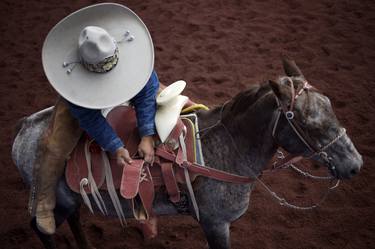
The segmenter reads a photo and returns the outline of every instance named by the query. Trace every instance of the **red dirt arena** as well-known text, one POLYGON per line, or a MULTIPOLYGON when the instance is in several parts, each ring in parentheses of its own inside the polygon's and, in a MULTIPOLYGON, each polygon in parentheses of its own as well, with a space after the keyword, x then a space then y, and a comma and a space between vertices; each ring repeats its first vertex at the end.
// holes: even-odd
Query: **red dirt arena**
MULTIPOLYGON (((290 0, 195 0, 185 1, 161 0, 146 1, 129 0, 119 2, 133 9, 147 25, 153 38, 156 56, 155 66, 161 81, 167 85, 182 78, 189 84, 184 93, 196 101, 211 106, 221 103, 252 84, 283 75, 280 57, 287 56, 295 60, 311 84, 330 97, 336 114, 364 159, 364 166, 359 175, 349 181, 345 181, 332 193, 321 207, 312 211, 297 211, 280 206, 258 185, 252 195, 252 201, 247 213, 231 226, 232 248, 244 248, 263 249, 267 248, 340 249, 375 248, 375 164, 375 38, 375 1, 318 0, 314 1, 290 0)), ((0 46, 2 58, 0 62, 1 73, 0 96, 1 157, 0 176, 0 248, 13 249, 41 248, 41 243, 29 227, 30 218, 27 211, 28 191, 11 160, 12 129, 18 119, 53 104, 56 94, 49 85, 44 75, 41 62, 41 48, 48 31, 61 19, 77 9, 98 2, 89 0, 69 1, 1 0, 0 5, 0 46)), ((153 241, 143 242, 132 221, 126 229, 122 229, 118 220, 92 215, 82 207, 84 229, 95 248, 148 248, 152 249, 197 248, 206 248, 206 242, 198 223, 189 217, 167 217, 159 219, 159 237, 153 241)), ((311 204, 318 201, 329 183, 309 180, 287 170, 263 176, 263 180, 274 190, 298 204, 311 204)), ((57 232, 56 239, 59 248, 75 248, 73 237, 65 223, 57 232)), ((326 171, 322 168, 312 168, 312 173, 324 175, 326 171)))

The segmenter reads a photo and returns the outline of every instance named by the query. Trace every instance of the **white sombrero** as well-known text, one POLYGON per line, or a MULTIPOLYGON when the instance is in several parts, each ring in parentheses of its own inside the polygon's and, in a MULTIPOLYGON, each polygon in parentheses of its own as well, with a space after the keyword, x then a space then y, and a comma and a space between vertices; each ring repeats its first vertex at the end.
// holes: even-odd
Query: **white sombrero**
POLYGON ((48 80, 59 94, 72 103, 86 108, 99 109, 116 106, 134 97, 146 84, 152 72, 154 64, 154 51, 151 37, 147 28, 140 18, 132 11, 123 5, 112 3, 104 3, 86 7, 71 14, 59 22, 49 33, 44 42, 42 54, 43 67, 48 80))

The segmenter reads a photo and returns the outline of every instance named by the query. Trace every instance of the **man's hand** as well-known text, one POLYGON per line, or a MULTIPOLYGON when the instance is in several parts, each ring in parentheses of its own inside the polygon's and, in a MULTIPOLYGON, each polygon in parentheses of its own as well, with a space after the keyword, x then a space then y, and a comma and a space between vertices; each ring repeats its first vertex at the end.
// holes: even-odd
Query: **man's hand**
POLYGON ((118 149, 117 149, 114 155, 114 156, 116 159, 118 165, 124 167, 125 165, 125 163, 130 164, 132 163, 132 160, 129 154, 128 150, 123 147, 122 147, 118 149))
POLYGON ((143 137, 142 137, 141 141, 138 147, 138 152, 139 156, 143 157, 145 161, 151 164, 153 164, 154 160, 154 141, 152 136, 145 136, 143 137))

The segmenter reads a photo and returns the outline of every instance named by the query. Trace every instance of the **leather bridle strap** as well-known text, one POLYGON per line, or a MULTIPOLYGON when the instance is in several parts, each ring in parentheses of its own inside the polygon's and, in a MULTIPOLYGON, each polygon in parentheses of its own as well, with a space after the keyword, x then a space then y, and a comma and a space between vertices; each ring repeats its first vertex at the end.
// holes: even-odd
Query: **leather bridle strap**
MULTIPOLYGON (((291 127, 295 133, 299 138, 306 146, 312 153, 308 158, 310 158, 316 155, 320 156, 333 170, 334 168, 330 162, 331 158, 329 158, 327 153, 323 151, 333 144, 346 133, 346 129, 342 129, 338 136, 333 139, 326 145, 321 148, 317 148, 311 141, 297 122, 295 121, 294 116, 295 116, 293 111, 295 104, 296 99, 305 91, 306 91, 313 87, 306 81, 304 81, 303 87, 295 94, 294 84, 292 79, 288 78, 290 82, 291 94, 291 103, 289 108, 281 104, 278 98, 276 97, 277 104, 279 108, 279 112, 277 115, 275 123, 273 128, 272 135, 276 141, 277 139, 275 135, 282 112, 291 127)), ((274 165, 274 168, 280 168, 297 162, 304 158, 301 156, 289 155, 274 165)))
POLYGON ((292 154, 288 154, 288 155, 283 158, 283 159, 276 161, 273 165, 273 169, 278 169, 286 167, 290 165, 298 162, 303 159, 303 156, 294 155, 292 154))
MULTIPOLYGON (((275 123, 272 131, 272 135, 276 141, 277 140, 275 135, 277 129, 281 114, 283 113, 289 124, 302 142, 308 147, 310 151, 315 151, 315 146, 308 142, 308 141, 304 135, 304 133, 297 123, 294 120, 294 113, 293 111, 296 99, 302 94, 304 90, 309 90, 312 86, 305 80, 303 87, 295 94, 294 84, 292 79, 288 78, 290 83, 291 95, 291 101, 289 109, 282 105, 277 97, 276 98, 277 103, 279 111, 277 115, 275 123)), ((298 155, 289 154, 283 159, 276 162, 273 167, 275 169, 282 168, 289 165, 297 162, 303 159, 303 157, 298 155)))

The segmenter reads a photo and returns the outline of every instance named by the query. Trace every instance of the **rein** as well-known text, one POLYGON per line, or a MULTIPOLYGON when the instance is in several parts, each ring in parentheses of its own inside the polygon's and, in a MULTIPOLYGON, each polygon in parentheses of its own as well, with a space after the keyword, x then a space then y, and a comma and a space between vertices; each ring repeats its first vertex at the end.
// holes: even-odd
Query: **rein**
MULTIPOLYGON (((306 91, 313 87, 305 80, 302 88, 298 90, 296 95, 293 82, 290 78, 288 78, 291 83, 291 87, 292 101, 289 109, 281 105, 279 99, 275 96, 279 111, 277 115, 275 123, 272 130, 272 137, 277 141, 275 134, 276 132, 281 115, 283 113, 292 129, 300 139, 312 153, 311 155, 306 158, 310 159, 316 155, 320 156, 327 165, 333 174, 336 176, 335 167, 332 163, 332 158, 324 151, 329 147, 339 140, 346 132, 345 128, 342 128, 339 134, 326 145, 319 149, 309 140, 299 125, 295 122, 293 109, 296 99, 305 91, 306 91)), ((267 191, 280 205, 299 210, 310 210, 318 207, 323 203, 331 191, 339 186, 340 180, 338 180, 334 185, 330 186, 317 203, 310 206, 300 206, 289 203, 285 198, 281 197, 273 191, 260 179, 258 175, 253 172, 250 168, 251 177, 262 185, 267 191)), ((281 151, 278 151, 278 159, 282 159, 279 161, 275 161, 273 169, 277 169, 289 167, 306 177, 309 177, 313 179, 326 180, 332 180, 334 177, 321 177, 315 176, 303 171, 292 164, 304 158, 301 156, 289 155, 285 157, 281 151)), ((232 142, 237 154, 242 158, 243 157, 238 148, 233 137, 228 129, 222 121, 223 110, 229 101, 226 101, 222 106, 220 110, 220 118, 216 123, 197 132, 197 135, 205 131, 209 132, 213 128, 221 125, 225 130, 232 142)), ((200 136, 201 139, 207 133, 200 136)))

